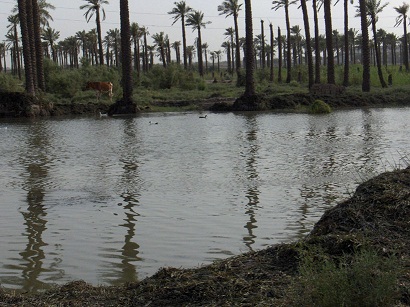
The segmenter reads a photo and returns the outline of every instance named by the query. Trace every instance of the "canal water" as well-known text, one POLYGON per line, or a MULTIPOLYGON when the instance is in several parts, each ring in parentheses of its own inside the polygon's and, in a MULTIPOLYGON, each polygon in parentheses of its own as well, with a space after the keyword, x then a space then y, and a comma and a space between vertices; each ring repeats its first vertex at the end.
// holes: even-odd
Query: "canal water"
POLYGON ((183 113, 146 114, 125 118, 108 118, 86 117, 39 119, 0 120, 0 283, 2 287, 33 291, 79 279, 97 285, 112 285, 140 280, 154 273, 161 267, 193 267, 248 251, 261 249, 270 245, 299 239, 308 233, 324 211, 353 193, 357 184, 379 173, 408 165, 410 108, 337 111, 329 115, 290 114, 282 113, 215 114, 183 113))

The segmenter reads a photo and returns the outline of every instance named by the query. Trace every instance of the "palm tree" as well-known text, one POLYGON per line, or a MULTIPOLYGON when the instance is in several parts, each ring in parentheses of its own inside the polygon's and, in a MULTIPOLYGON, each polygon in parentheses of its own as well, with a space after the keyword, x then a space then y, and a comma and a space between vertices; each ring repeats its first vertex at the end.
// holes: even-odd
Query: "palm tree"
POLYGON ((23 44, 23 51, 25 70, 26 83, 25 88, 26 92, 31 95, 35 95, 34 76, 32 66, 30 47, 29 38, 29 32, 27 20, 26 1, 22 0, 18 0, 18 4, 20 24, 21 31, 23 44))
POLYGON ((232 16, 234 17, 235 45, 236 46, 235 50, 236 54, 235 56, 236 62, 236 68, 237 74, 241 73, 239 71, 241 67, 240 45, 239 40, 238 18, 238 15, 241 9, 242 4, 238 4, 238 0, 225 0, 222 4, 218 6, 218 10, 221 16, 223 14, 227 16, 225 17, 232 16))
POLYGON ((49 27, 45 29, 43 29, 42 35, 42 39, 48 42, 50 46, 52 56, 52 60, 55 62, 57 62, 57 60, 54 43, 58 40, 60 36, 60 32, 49 27))
POLYGON ((279 26, 278 28, 277 44, 278 46, 278 83, 282 83, 282 39, 281 30, 279 26))
POLYGON ((374 43, 377 67, 379 79, 380 82, 382 87, 386 89, 387 85, 384 79, 382 71, 381 58, 378 40, 376 25, 378 17, 376 16, 389 4, 387 3, 381 6, 381 0, 366 0, 366 5, 367 15, 369 16, 373 34, 374 43))
POLYGON ((193 31, 197 30, 198 34, 197 40, 198 58, 198 67, 200 76, 202 77, 204 73, 203 67, 202 50, 202 46, 201 29, 206 27, 206 24, 210 24, 212 22, 205 22, 203 21, 204 17, 204 14, 200 11, 193 11, 187 15, 186 25, 193 27, 193 31))
POLYGON ((174 42, 173 42, 171 46, 173 47, 171 48, 174 48, 176 55, 176 61, 179 66, 181 62, 180 53, 180 49, 181 43, 180 41, 176 41, 174 42))
POLYGON ((386 34, 386 44, 390 45, 391 63, 392 65, 396 65, 396 52, 397 36, 393 33, 390 33, 386 34))
POLYGON ((274 5, 272 9, 277 10, 280 8, 284 8, 285 10, 286 25, 287 31, 287 76, 286 83, 290 83, 291 79, 291 47, 290 49, 291 43, 291 30, 289 18, 289 5, 294 4, 298 1, 295 0, 275 0, 271 3, 274 5))
POLYGON ((308 60, 308 88, 310 89, 314 83, 313 64, 313 60, 311 46, 310 29, 309 22, 309 18, 307 8, 306 0, 301 0, 301 4, 303 15, 304 24, 305 32, 307 60, 308 60))
POLYGON ((108 4, 110 3, 106 0, 82 0, 88 2, 88 3, 80 6, 80 10, 86 9, 86 13, 84 15, 88 23, 95 13, 96 20, 95 18, 96 23, 98 39, 99 50, 99 64, 102 65, 104 64, 104 59, 102 41, 101 26, 101 22, 100 13, 102 13, 102 21, 104 21, 106 16, 105 11, 102 5, 108 4))
POLYGON ((231 63, 231 43, 228 41, 221 43, 221 47, 225 49, 225 53, 227 54, 228 72, 231 73, 232 68, 231 63))
POLYGON ((318 12, 317 1, 319 0, 312 0, 312 5, 314 16, 314 30, 315 34, 314 39, 315 59, 315 83, 320 83, 321 76, 320 71, 320 50, 319 33, 318 12))
POLYGON ((208 70, 208 50, 209 46, 208 43, 204 43, 202 44, 202 48, 205 58, 205 71, 207 74, 208 70))
POLYGON ((407 31, 407 14, 409 10, 409 4, 404 2, 401 6, 395 7, 394 8, 395 10, 399 15, 396 19, 395 27, 399 26, 402 22, 403 23, 404 35, 403 34, 404 42, 404 47, 403 54, 404 52, 403 62, 407 71, 409 71, 409 61, 408 52, 407 31))
MULTIPOLYGON (((132 67, 131 44, 131 36, 129 15, 129 11, 128 0, 120 0, 120 10, 121 32, 121 62, 122 72, 123 104, 128 105, 133 105, 132 99, 133 89, 132 67)), ((133 108, 129 108, 127 113, 135 113, 136 109, 135 107, 133 108)))
POLYGON ((86 31, 84 30, 76 32, 75 36, 76 38, 80 43, 82 47, 82 55, 84 59, 87 58, 87 42, 88 36, 86 31))
POLYGON ((225 35, 229 37, 230 39, 231 54, 230 59, 231 59, 231 63, 229 63, 229 67, 232 69, 228 69, 230 73, 232 73, 235 67, 234 60, 235 62, 234 49, 234 42, 235 30, 231 27, 229 28, 227 28, 224 34, 225 35))
POLYGON ((165 48, 165 39, 164 32, 160 32, 153 35, 152 37, 154 41, 154 45, 160 53, 160 57, 162 61, 163 65, 164 68, 168 67, 167 66, 165 48))
POLYGON ((246 77, 245 90, 244 97, 252 97, 256 95, 254 79, 254 56, 253 33, 252 10, 251 0, 245 0, 245 16, 246 38, 246 77))
MULTIPOLYGON (((343 85, 347 87, 349 84, 349 72, 350 68, 349 57, 349 38, 348 17, 348 4, 349 0, 344 0, 344 74, 343 85)), ((353 4, 353 0, 350 0, 350 3, 353 4)), ((337 1, 336 1, 335 5, 339 2, 337 1)))
POLYGON ((331 0, 326 0, 323 2, 324 10, 325 27, 326 37, 327 63, 327 83, 331 84, 335 84, 335 76, 334 61, 333 38, 332 36, 333 32, 332 28, 331 5, 331 0))
POLYGON ((187 59, 187 51, 186 38, 185 23, 185 19, 187 15, 193 11, 191 7, 187 6, 186 2, 185 1, 181 1, 179 2, 174 2, 175 8, 172 9, 168 14, 174 15, 174 20, 173 24, 174 24, 179 20, 181 20, 182 28, 183 49, 184 67, 186 70, 188 66, 187 59))
MULTIPOLYGON (((20 22, 20 20, 19 15, 15 14, 16 15, 12 15, 8 16, 8 22, 10 23, 8 27, 9 29, 7 37, 13 44, 13 63, 15 63, 14 68, 15 68, 15 72, 17 72, 19 78, 21 81, 21 73, 20 56, 19 37, 17 29, 17 27, 20 22)), ((26 15, 27 9, 25 4, 23 9, 26 15)), ((32 56, 28 55, 29 56, 28 60, 30 61, 30 65, 32 65, 31 57, 32 56)), ((30 45, 29 37, 27 37, 27 41, 26 44, 30 45)), ((27 17, 25 22, 27 27, 28 27, 27 22, 27 17)), ((26 47, 30 52, 30 46, 26 47)), ((23 29, 21 29, 21 32, 23 32, 23 29)), ((20 24, 20 28, 22 27, 20 24)), ((29 29, 26 30, 29 31, 29 29)), ((26 34, 29 35, 29 33, 26 34)))
POLYGON ((366 4, 366 0, 359 0, 359 9, 361 21, 362 37, 362 55, 363 69, 362 92, 370 92, 370 54, 369 41, 368 26, 367 15, 366 4))
POLYGON ((133 22, 130 27, 131 35, 132 40, 134 45, 134 68, 137 72, 137 75, 139 75, 140 71, 140 49, 139 42, 141 38, 141 32, 137 22, 133 22))

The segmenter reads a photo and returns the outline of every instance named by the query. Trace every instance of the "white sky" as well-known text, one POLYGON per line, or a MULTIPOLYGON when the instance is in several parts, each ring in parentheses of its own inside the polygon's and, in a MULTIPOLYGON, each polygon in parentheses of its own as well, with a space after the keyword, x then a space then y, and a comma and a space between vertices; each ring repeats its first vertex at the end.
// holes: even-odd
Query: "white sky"
MULTIPOLYGON (((148 28, 151 35, 162 31, 169 36, 171 42, 181 41, 181 25, 179 21, 172 27, 172 16, 166 13, 172 10, 175 0, 129 0, 130 12, 130 20, 148 28)), ((49 26, 60 32, 60 40, 73 35, 78 31, 95 28, 94 17, 87 25, 84 15, 85 11, 79 9, 80 5, 85 4, 85 0, 48 0, 49 3, 54 5, 56 9, 50 12, 54 19, 49 26)), ((217 8, 224 0, 185 0, 189 6, 204 13, 204 21, 212 21, 202 32, 202 41, 208 43, 210 51, 221 50, 220 44, 226 39, 223 34, 226 28, 233 26, 233 17, 220 16, 217 8)), ((284 9, 276 11, 272 10, 272 0, 253 0, 254 34, 260 34, 260 19, 265 20, 265 34, 268 39, 269 24, 273 23, 276 37, 278 25, 282 30, 283 35, 285 30, 284 9)), ((378 28, 382 28, 387 32, 402 36, 403 26, 396 28, 394 26, 397 14, 393 8, 402 5, 403 0, 391 0, 379 17, 378 28)), ((120 28, 119 21, 119 0, 109 0, 110 4, 105 6, 106 18, 102 23, 103 37, 109 29, 120 28)), ((17 0, 0 0, 0 40, 3 40, 7 30, 7 18, 11 13, 12 8, 16 5, 17 0)), ((338 4, 332 8, 333 28, 343 35, 343 0, 340 0, 338 4)), ((290 9, 291 13, 291 26, 300 25, 304 37, 302 11, 294 4, 290 9)), ((354 5, 350 5, 349 27, 360 31, 360 21, 358 17, 354 17, 358 0, 354 0, 354 5)), ((239 22, 240 36, 245 36, 244 8, 241 9, 239 22)), ((197 34, 187 27, 187 43, 193 45, 197 34)), ((320 33, 324 34, 323 10, 319 11, 320 33)), ((312 1, 308 1, 308 7, 311 8, 312 1)), ((310 19, 312 20, 314 14, 310 11, 310 19)), ((311 22, 311 31, 313 34, 313 20, 311 22)), ((382 0, 382 4, 388 2, 382 0)))

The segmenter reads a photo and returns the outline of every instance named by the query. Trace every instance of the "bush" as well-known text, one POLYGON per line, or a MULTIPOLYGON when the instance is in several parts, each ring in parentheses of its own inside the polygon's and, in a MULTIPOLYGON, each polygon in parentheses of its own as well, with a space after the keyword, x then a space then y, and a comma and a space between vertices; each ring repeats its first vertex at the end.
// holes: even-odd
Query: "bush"
POLYGON ((321 100, 318 99, 314 101, 314 103, 310 106, 309 111, 310 113, 315 114, 320 114, 331 113, 331 107, 325 102, 321 100))
POLYGON ((0 91, 7 92, 20 92, 24 91, 24 86, 23 81, 20 80, 16 77, 11 74, 1 73, 0 76, 0 91))
POLYGON ((383 257, 378 255, 376 251, 372 250, 363 250, 353 255, 344 255, 336 261, 324 256, 319 250, 319 255, 311 251, 305 253, 302 259, 299 267, 300 275, 300 283, 294 288, 298 293, 299 305, 308 306, 393 306, 397 296, 396 289, 396 284, 399 273, 398 259, 394 257, 383 257))

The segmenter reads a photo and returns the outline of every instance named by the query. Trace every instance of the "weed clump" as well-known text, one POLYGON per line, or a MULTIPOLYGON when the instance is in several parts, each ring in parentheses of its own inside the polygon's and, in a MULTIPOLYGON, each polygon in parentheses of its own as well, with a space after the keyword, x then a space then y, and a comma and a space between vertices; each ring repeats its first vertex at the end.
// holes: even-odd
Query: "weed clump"
POLYGON ((332 111, 331 107, 325 102, 322 100, 316 99, 313 103, 309 108, 309 112, 313 114, 324 114, 331 113, 332 111))

